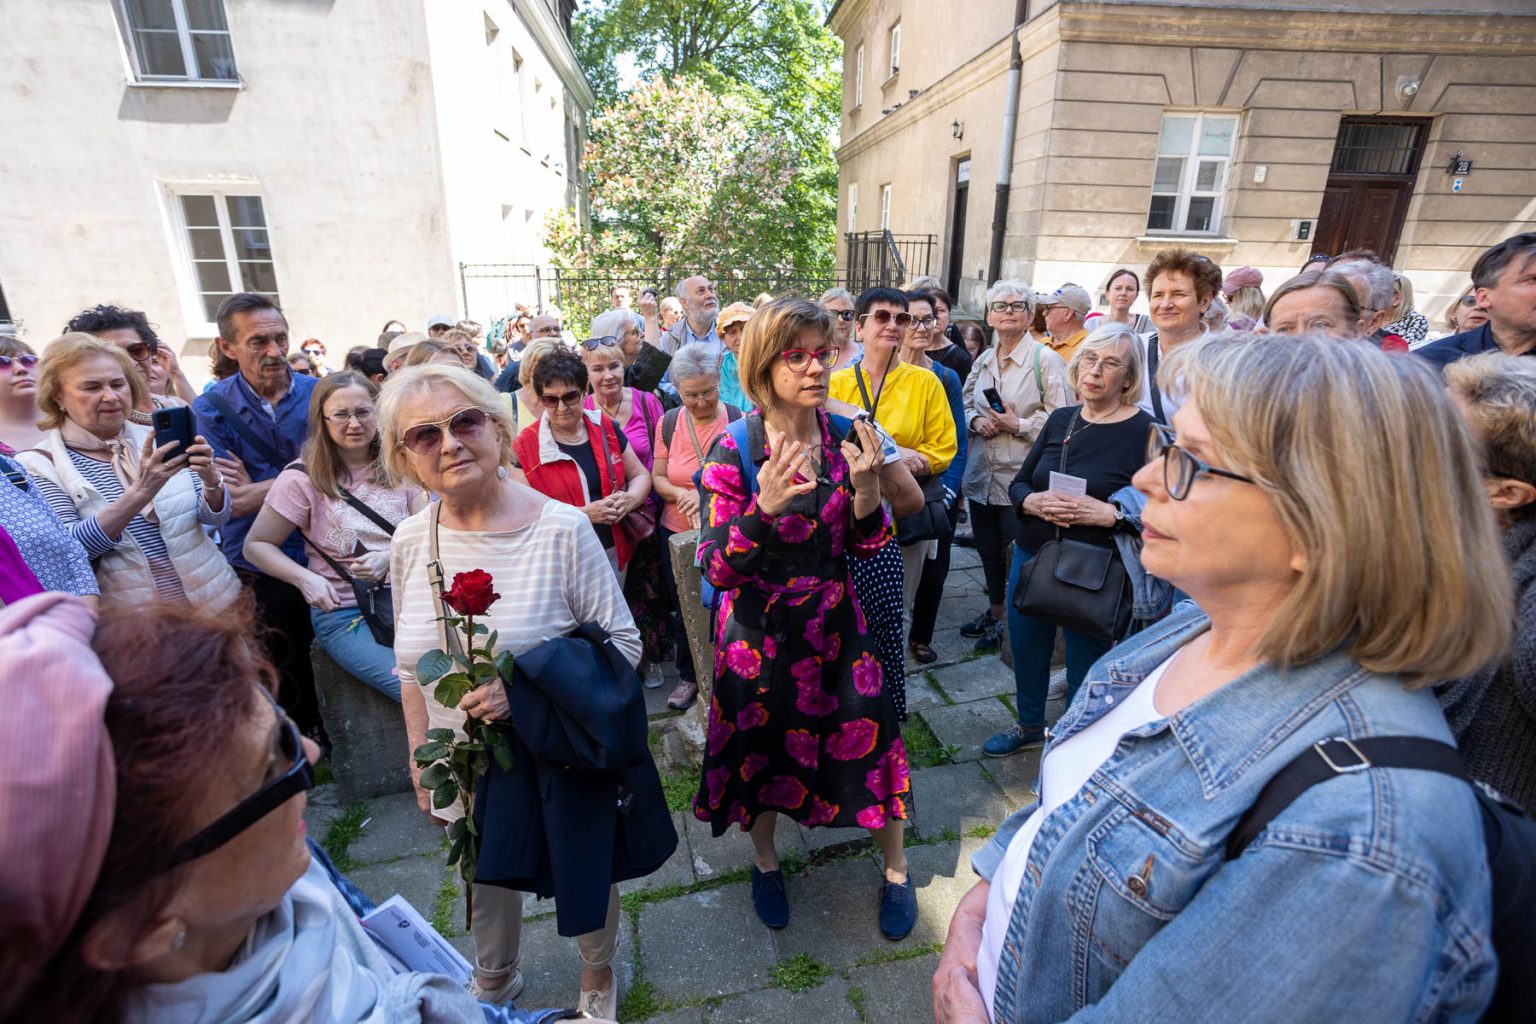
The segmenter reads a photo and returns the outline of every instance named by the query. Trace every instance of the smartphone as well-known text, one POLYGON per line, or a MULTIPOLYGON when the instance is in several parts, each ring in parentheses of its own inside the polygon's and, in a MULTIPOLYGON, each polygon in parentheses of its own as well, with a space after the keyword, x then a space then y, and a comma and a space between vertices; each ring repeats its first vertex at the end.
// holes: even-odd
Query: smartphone
POLYGON ((175 442, 177 447, 166 453, 162 461, 169 461, 185 453, 195 440, 195 429, 194 416, 190 407, 178 406, 173 408, 157 409, 151 415, 151 424, 155 433, 154 443, 156 448, 175 442))
POLYGON ((863 449, 861 434, 856 430, 856 424, 861 421, 867 420, 870 418, 868 413, 861 411, 852 417, 847 434, 847 440, 851 441, 862 453, 863 449))
POLYGON ((1006 408, 997 389, 993 387, 988 387, 983 390, 984 397, 990 407, 994 412, 1001 413, 1005 412, 1006 408))

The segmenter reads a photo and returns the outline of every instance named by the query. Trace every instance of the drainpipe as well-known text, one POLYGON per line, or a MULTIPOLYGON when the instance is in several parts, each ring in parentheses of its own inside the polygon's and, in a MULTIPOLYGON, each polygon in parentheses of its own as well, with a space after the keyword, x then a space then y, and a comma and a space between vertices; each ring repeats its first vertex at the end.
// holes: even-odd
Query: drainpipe
POLYGON ((1003 124, 1002 145, 996 190, 992 228, 987 285, 1000 279, 1010 191, 1022 69, 1022 60, 1019 31, 1028 19, 1028 0, 1016 0, 1014 24, 1011 41, 1011 50, 1003 124))

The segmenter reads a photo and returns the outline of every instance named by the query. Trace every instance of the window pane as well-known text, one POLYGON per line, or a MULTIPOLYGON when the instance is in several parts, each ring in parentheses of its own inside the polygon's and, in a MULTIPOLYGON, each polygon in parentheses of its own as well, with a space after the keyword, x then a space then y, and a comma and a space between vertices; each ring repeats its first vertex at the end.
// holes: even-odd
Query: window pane
POLYGON ((265 261, 241 262, 240 267, 244 290, 272 294, 277 293, 277 282, 273 263, 265 261))
POLYGON ((199 283, 199 290, 204 292, 219 291, 227 293, 231 291, 229 274, 227 264, 222 261, 196 261, 194 265, 199 283))
POLYGON ((225 16, 223 0, 185 0, 189 29, 194 31, 203 30, 228 30, 228 25, 225 16))
POLYGON ((185 222, 188 227, 218 227, 218 219, 213 197, 205 195, 185 195, 181 197, 185 222))
POLYGON ((1212 221, 1215 201, 1215 197, 1194 197, 1189 200, 1189 207, 1184 230, 1191 231, 1206 232, 1215 230, 1212 221))
POLYGON ((1232 151, 1232 144, 1236 127, 1236 117, 1208 117, 1203 122, 1200 141, 1199 156, 1229 156, 1232 151))
POLYGON ((270 260, 271 256, 270 245, 267 232, 263 229, 243 229, 237 228, 232 231, 237 258, 243 260, 270 260))
POLYGON ((198 76, 203 79, 224 80, 235 80, 237 76, 229 35, 225 33, 192 33, 192 44, 198 67, 198 76))
POLYGON ((235 228, 266 228, 262 199, 258 196, 229 196, 226 201, 231 226, 235 228))
POLYGON ((221 237, 218 228, 189 228, 188 233, 193 260, 223 260, 225 256, 221 237))
POLYGON ((216 321, 218 307, 232 293, 226 292, 221 293, 203 293, 202 298, 202 303, 206 320, 211 323, 216 321))
POLYGON ((141 31, 136 33, 139 59, 142 75, 158 77, 186 77, 186 69, 180 40, 175 32, 141 31))
POLYGON ((1215 192, 1221 190, 1222 184, 1224 164, 1219 161, 1201 161, 1198 166, 1194 190, 1198 192, 1215 192))
POLYGON ((1190 151, 1194 127, 1194 118, 1181 116, 1164 116, 1159 142, 1158 154, 1163 155, 1181 156, 1187 155, 1190 151))
POLYGON ((1178 192, 1183 175, 1185 162, 1182 158, 1161 157, 1157 160, 1155 177, 1153 189, 1157 192, 1178 192))
POLYGON ((1160 196, 1154 195, 1152 199, 1147 225, 1148 230, 1170 230, 1173 225, 1174 208, 1178 197, 1172 196, 1160 196))
POLYGON ((125 6, 130 26, 135 29, 167 29, 175 32, 176 24, 172 0, 128 0, 125 6))

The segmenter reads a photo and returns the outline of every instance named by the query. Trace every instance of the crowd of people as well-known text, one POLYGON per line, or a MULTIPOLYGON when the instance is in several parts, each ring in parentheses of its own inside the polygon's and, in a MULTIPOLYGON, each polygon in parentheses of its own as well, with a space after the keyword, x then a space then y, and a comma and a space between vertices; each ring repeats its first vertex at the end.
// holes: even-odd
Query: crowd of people
POLYGON ((718 837, 734 826, 751 836, 751 907, 767 928, 787 927, 794 902, 773 838, 777 821, 868 830, 882 864, 872 925, 893 942, 911 934, 920 912, 903 845, 913 794, 903 734, 907 666, 930 665, 954 544, 975 546, 986 600, 959 629, 979 654, 1010 653, 1016 721, 982 746, 995 759, 1048 745, 1035 786, 972 862, 980 880, 955 912, 932 991, 941 1024, 1147 1017, 1149 1004, 1191 1019, 1289 1019, 1473 1020, 1531 995, 1501 931, 1477 780, 1526 813, 1536 810, 1536 360, 1536 232, 1489 248, 1433 341, 1407 278, 1364 250, 1317 257, 1265 295, 1263 275, 1177 248, 1088 288, 995 281, 974 323, 936 282, 724 303, 707 276, 686 277, 669 296, 619 285, 579 339, 556 313, 520 310, 491 327, 434 314, 419 333, 397 320, 333 368, 319 338, 292 351, 288 318, 269 296, 241 292, 220 305, 212 383, 197 390, 144 313, 101 304, 40 349, 0 336, 0 673, 11 685, 0 759, 13 784, 0 800, 1 1016, 27 1020, 556 1020, 567 1011, 517 1011, 524 891, 550 897, 580 956, 579 1014, 617 1017, 618 882, 655 870, 676 844, 644 738, 616 773, 550 788, 539 738, 518 735, 518 757, 483 788, 470 824, 434 798, 411 751, 475 721, 519 723, 511 688, 494 679, 445 706, 429 653, 448 649, 447 581, 480 569, 502 589, 476 622, 519 662, 593 651, 545 686, 614 695, 588 728, 617 735, 673 667, 672 708, 701 707, 707 738, 691 812, 718 837), (303 795, 329 743, 312 672, 311 645, 401 709, 420 811, 453 835, 472 824, 483 848, 468 903, 476 956, 469 989, 390 966, 357 923, 369 903, 302 834, 303 795), (1231 836, 1273 780, 1314 749, 1340 776, 1272 809, 1273 821, 1237 845, 1231 836), (692 532, 711 635, 689 637, 673 539, 692 532), (1461 760, 1431 772, 1365 754, 1384 736, 1435 741, 1461 760), (1051 690, 1059 633, 1066 672, 1051 690), (1047 702, 1067 702, 1048 731, 1047 702))

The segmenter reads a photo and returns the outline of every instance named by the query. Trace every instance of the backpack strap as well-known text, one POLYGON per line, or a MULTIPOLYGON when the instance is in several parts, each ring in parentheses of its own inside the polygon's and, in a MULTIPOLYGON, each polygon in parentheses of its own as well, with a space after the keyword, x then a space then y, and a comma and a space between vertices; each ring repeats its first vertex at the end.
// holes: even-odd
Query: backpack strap
POLYGON ((241 436, 255 451, 271 465, 283 465, 284 458, 275 450, 269 442, 258 435, 240 418, 232 406, 221 395, 209 390, 203 395, 235 432, 241 436))
POLYGON ((1396 736, 1353 738, 1334 737, 1316 742, 1279 770, 1269 781, 1229 835, 1224 859, 1235 860, 1269 823, 1312 786, 1335 777, 1375 768, 1407 768, 1439 772, 1470 782, 1459 752, 1449 744, 1421 737, 1396 736))
POLYGON ((662 440, 671 452, 679 414, 683 411, 681 406, 666 410, 662 420, 662 440))
POLYGON ((749 495, 756 493, 758 468, 751 455, 748 425, 748 419, 744 417, 728 424, 727 431, 731 436, 740 455, 744 479, 749 495))
POLYGON ((1045 404, 1045 390, 1041 373, 1041 365, 1044 346, 1037 343, 1033 360, 1033 369, 1038 391, 1040 404, 1043 408, 1045 404))

